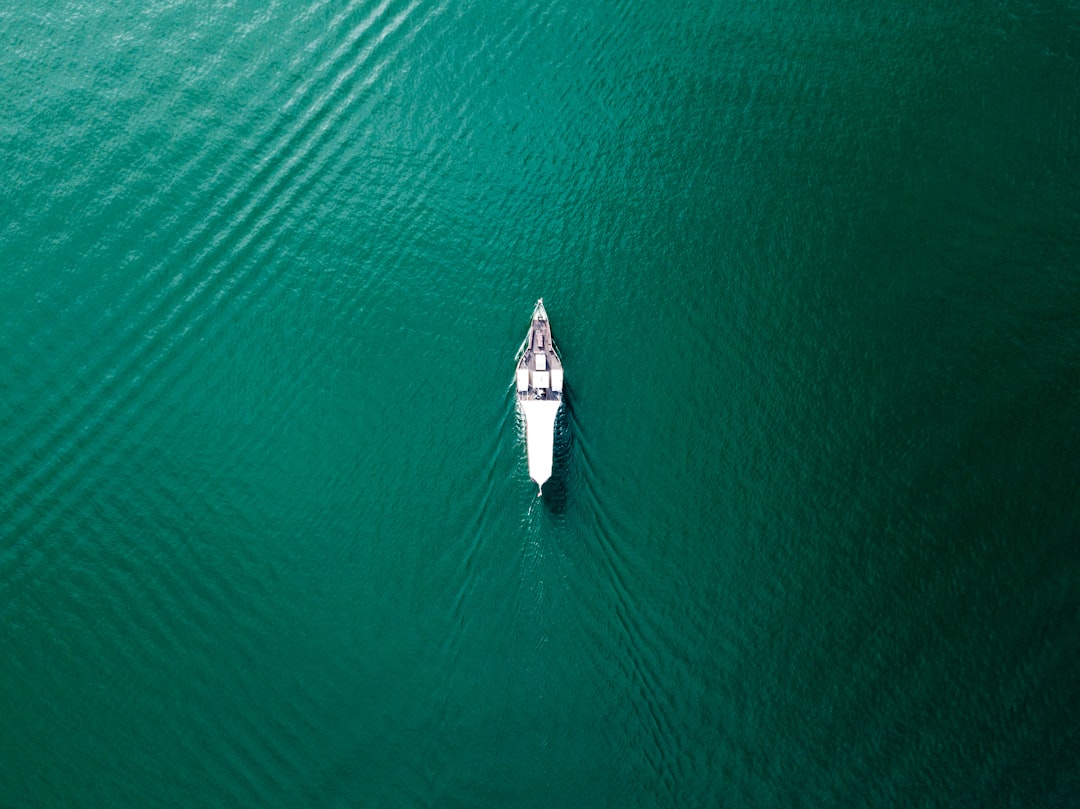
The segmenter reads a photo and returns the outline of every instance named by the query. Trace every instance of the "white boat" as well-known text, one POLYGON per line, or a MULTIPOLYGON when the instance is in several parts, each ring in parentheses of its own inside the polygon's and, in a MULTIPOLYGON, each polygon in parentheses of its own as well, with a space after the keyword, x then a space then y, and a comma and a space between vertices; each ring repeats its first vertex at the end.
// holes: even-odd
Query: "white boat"
POLYGON ((563 366, 552 339, 550 324, 541 298, 536 304, 528 334, 519 352, 516 371, 516 393, 518 405, 524 415, 529 473, 540 489, 538 496, 542 494, 542 486, 552 475, 555 421, 563 400, 563 366))

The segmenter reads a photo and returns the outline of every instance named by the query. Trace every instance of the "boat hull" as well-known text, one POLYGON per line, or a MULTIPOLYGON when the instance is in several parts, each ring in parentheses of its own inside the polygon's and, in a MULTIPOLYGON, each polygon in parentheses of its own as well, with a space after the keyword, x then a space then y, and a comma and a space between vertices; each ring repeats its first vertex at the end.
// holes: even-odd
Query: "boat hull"
POLYGON ((552 476, 554 448, 554 433, 557 414, 562 405, 561 402, 535 401, 521 402, 521 406, 525 419, 527 453, 530 478, 542 489, 543 484, 552 476))

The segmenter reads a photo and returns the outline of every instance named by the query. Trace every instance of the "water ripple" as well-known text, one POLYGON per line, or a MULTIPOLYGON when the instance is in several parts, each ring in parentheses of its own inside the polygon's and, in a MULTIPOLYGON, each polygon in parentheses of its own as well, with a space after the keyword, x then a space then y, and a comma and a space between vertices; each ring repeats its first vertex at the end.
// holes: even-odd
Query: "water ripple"
MULTIPOLYGON (((164 378, 156 386, 150 381, 200 321, 219 316, 216 308, 202 305, 216 285, 211 301, 232 297, 250 306, 254 292, 250 289, 241 294, 238 285, 256 274, 231 272, 223 284, 218 283, 226 267, 234 267, 249 247, 258 244, 260 257, 273 249, 273 241, 261 235, 276 223, 293 198, 309 187, 321 161, 312 158, 313 149, 324 147, 333 118, 341 118, 358 91, 373 86, 381 73, 412 37, 406 37, 396 43, 395 50, 372 68, 360 89, 355 89, 335 103, 333 117, 317 124, 333 96, 388 37, 405 23, 416 3, 394 16, 326 94, 314 101, 293 132, 283 135, 275 149, 289 149, 295 153, 275 168, 273 160, 262 160, 262 169, 250 180, 264 187, 257 193, 236 186, 217 209, 232 207, 231 201, 245 194, 251 198, 225 229, 219 229, 193 261, 192 267, 210 267, 207 273, 188 272, 175 276, 165 292, 147 306, 140 317, 127 319, 134 323, 125 338, 141 331, 147 336, 106 375, 85 401, 111 405, 98 415, 99 424, 122 405, 132 412, 132 396, 151 398, 170 382, 164 378), (124 377, 130 380, 117 391, 108 389, 124 377), (243 233, 232 246, 233 234, 243 227, 243 233), (189 322, 178 328, 181 317, 189 322)), ((23 500, 12 525, 17 533, 23 529, 25 520, 33 519, 39 504, 77 476, 81 469, 70 461, 76 457, 92 457, 85 425, 74 438, 51 452, 50 463, 36 466, 35 474, 23 476, 24 489, 14 488, 12 500, 23 500), (34 498, 22 498, 22 490, 34 491, 34 498), (59 473, 51 486, 44 482, 59 473)), ((72 409, 53 432, 59 434, 77 424, 86 425, 89 412, 72 409)), ((370 29, 381 14, 373 14, 353 30, 352 43, 370 29)), ((202 233, 221 223, 221 216, 204 219, 202 233)), ((103 444, 126 427, 118 423, 111 434, 105 432, 103 444)), ((345 137, 341 134, 330 142, 340 149, 345 137)), ((341 48, 331 62, 345 52, 341 48)))

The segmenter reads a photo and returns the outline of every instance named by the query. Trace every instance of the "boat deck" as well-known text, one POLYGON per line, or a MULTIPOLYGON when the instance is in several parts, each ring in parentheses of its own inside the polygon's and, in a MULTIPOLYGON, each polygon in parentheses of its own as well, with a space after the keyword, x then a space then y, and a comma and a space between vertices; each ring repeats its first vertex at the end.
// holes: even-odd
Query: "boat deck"
POLYGON ((550 380, 553 371, 559 371, 561 376, 563 366, 555 350, 551 335, 550 323, 546 318, 537 316, 533 320, 517 369, 529 372, 529 381, 528 388, 523 390, 518 385, 517 396, 519 400, 561 401, 563 396, 561 380, 557 386, 558 390, 551 389, 550 380), (548 387, 538 387, 534 384, 537 378, 537 371, 546 371, 549 382, 548 387), (538 365, 537 359, 538 355, 543 356, 538 365))

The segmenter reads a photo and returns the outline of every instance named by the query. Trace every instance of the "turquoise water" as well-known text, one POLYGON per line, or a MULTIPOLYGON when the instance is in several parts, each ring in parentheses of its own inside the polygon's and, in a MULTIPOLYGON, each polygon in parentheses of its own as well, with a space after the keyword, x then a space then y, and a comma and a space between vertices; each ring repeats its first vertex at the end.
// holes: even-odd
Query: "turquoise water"
POLYGON ((1074 2, 917 3, 783 2, 351 2, 36 4, 16 0, 0 10, 0 478, 0 805, 145 807, 1080 806, 1080 7, 1074 2), (537 297, 544 296, 569 380, 554 479, 536 499, 512 394, 514 357, 537 297))

